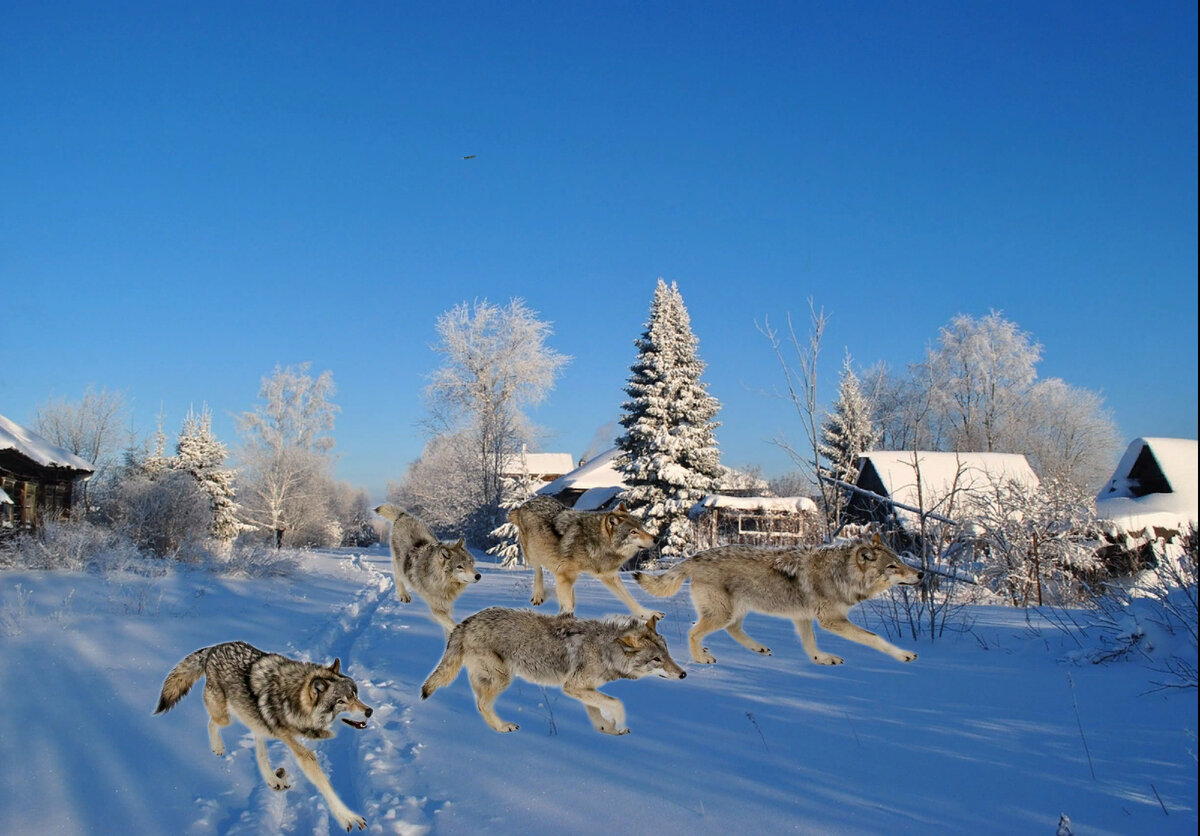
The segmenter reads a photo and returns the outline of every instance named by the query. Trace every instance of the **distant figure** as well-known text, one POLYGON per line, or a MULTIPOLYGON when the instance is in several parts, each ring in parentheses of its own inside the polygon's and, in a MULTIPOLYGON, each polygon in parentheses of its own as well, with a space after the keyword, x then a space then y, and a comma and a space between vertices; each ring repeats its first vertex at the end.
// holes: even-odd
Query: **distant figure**
POLYGON ((477 155, 468 155, 463 157, 464 161, 465 160, 475 159, 477 155))

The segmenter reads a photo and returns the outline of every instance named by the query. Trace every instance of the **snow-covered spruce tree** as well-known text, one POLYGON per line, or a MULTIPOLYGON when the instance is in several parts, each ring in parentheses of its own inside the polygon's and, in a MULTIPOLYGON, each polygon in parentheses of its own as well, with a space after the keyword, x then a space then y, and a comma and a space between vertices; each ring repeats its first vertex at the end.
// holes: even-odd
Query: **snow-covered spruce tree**
POLYGON ((700 379, 705 366, 696 353, 698 340, 691 330, 690 319, 677 286, 658 279, 645 331, 635 342, 639 352, 625 391, 630 399, 624 403, 620 424, 626 429, 616 442, 622 453, 617 459, 629 485, 622 498, 658 538, 663 556, 682 556, 691 536, 687 512, 696 501, 714 490, 721 473, 715 430, 719 424, 713 420, 720 407, 700 379))
MULTIPOLYGON (((857 459, 863 452, 872 449, 878 438, 871 416, 872 406, 862 391, 860 382, 847 355, 841 375, 837 399, 820 427, 818 451, 826 463, 822 470, 823 474, 839 481, 853 483, 857 477, 857 459)), ((841 523, 841 515, 845 502, 845 491, 837 486, 822 484, 821 488, 826 494, 827 504, 833 517, 832 523, 835 530, 841 523)))
POLYGON ((189 409, 178 438, 177 455, 170 463, 173 468, 190 475, 209 500, 212 513, 211 535, 227 547, 245 526, 239 521, 234 485, 235 472, 225 466, 229 451, 214 435, 211 425, 211 413, 206 406, 199 415, 189 409))

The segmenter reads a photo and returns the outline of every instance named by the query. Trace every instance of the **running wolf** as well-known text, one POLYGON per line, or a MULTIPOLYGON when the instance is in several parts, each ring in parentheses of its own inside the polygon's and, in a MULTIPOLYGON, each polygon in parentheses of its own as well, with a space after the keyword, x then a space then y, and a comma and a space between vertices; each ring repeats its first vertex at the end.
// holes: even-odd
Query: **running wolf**
POLYGON ((561 686, 564 693, 582 702, 596 731, 616 735, 626 734, 624 706, 619 700, 596 689, 605 683, 620 678, 635 679, 652 674, 680 680, 687 675, 671 658, 665 640, 655 631, 656 615, 645 621, 632 616, 613 616, 603 620, 581 619, 565 614, 551 616, 531 611, 493 607, 469 616, 451 632, 443 658, 422 686, 422 699, 428 698, 436 689, 450 684, 465 664, 479 711, 489 726, 499 732, 517 731, 519 725, 501 720, 494 711, 494 702, 516 676, 536 684, 561 686))
POLYGON ((754 652, 766 655, 771 651, 747 635, 742 625, 747 612, 758 612, 792 619, 806 653, 815 664, 841 665, 843 658, 818 650, 812 622, 814 618, 823 629, 883 652, 904 663, 918 658, 915 653, 901 649, 849 621, 846 614, 854 606, 896 585, 916 585, 924 574, 909 567, 876 536, 871 541, 806 548, 774 549, 742 545, 709 548, 683 561, 659 576, 634 572, 635 581, 654 596, 670 596, 678 591, 686 579, 691 579, 691 594, 698 618, 688 637, 693 661, 712 664, 716 660, 701 643, 706 635, 723 628, 737 641, 754 652))
POLYGON ((520 546, 534 572, 532 603, 539 607, 545 600, 542 566, 554 574, 560 613, 574 613, 574 585, 579 575, 585 573, 593 574, 622 600, 632 613, 644 619, 653 616, 661 618, 664 614, 641 606, 624 586, 618 574, 619 567, 640 550, 652 548, 655 544, 653 538, 623 504, 609 512, 587 512, 570 509, 549 496, 535 496, 509 513, 509 521, 518 527, 520 546))
POLYGON ((441 625, 448 636, 456 624, 451 614, 454 602, 469 584, 479 581, 481 576, 475 570, 474 559, 464 546, 464 539, 453 542, 440 542, 425 523, 392 504, 384 504, 374 509, 377 514, 392 521, 390 545, 397 596, 402 603, 412 602, 409 586, 427 603, 434 619, 441 625))
POLYGON ((272 771, 265 746, 267 737, 282 740, 294 754, 303 772, 322 794, 337 822, 347 830, 365 828, 366 821, 347 807, 335 793, 313 752, 296 738, 324 739, 334 736, 329 727, 341 712, 364 717, 342 717, 342 722, 361 730, 374 710, 359 700, 355 681, 340 672, 340 659, 326 667, 262 651, 240 640, 203 648, 188 655, 171 670, 164 682, 155 714, 170 710, 202 676, 206 679, 202 697, 210 718, 208 727, 211 750, 218 756, 226 754, 219 728, 231 724, 230 712, 253 731, 257 763, 263 779, 274 790, 284 790, 290 786, 285 768, 272 771))

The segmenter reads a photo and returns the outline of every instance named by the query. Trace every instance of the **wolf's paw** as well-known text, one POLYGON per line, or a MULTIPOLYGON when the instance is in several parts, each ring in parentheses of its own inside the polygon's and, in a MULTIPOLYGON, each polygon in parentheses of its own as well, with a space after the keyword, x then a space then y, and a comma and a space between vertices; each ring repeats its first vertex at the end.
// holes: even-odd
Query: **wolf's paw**
POLYGON ((666 617, 664 612, 645 609, 642 609, 638 614, 638 618, 647 619, 654 618, 657 620, 661 620, 666 617))
POLYGON ((504 722, 498 727, 496 727, 496 731, 503 733, 507 733, 516 731, 520 728, 518 724, 510 722, 504 722))
POLYGON ((821 665, 839 665, 844 663, 843 658, 830 653, 818 653, 812 657, 815 663, 821 665))
POLYGON ((546 599, 544 595, 535 595, 530 599, 531 604, 535 606, 540 606, 545 603, 546 599))
POLYGON ((768 656, 772 655, 770 649, 764 646, 760 646, 752 649, 753 651, 759 654, 763 655, 768 656))
POLYGON ((910 651, 902 651, 897 654, 894 654, 894 658, 905 663, 916 660, 919 656, 915 653, 910 651))
POLYGON ((716 662, 716 658, 710 653, 708 648, 704 646, 699 654, 693 654, 693 661, 702 664, 712 664, 716 662))
POLYGON ((339 823, 348 833, 355 827, 361 830, 366 828, 366 822, 364 818, 352 812, 348 811, 346 813, 337 815, 339 823))
POLYGON ((223 757, 226 752, 223 742, 219 741, 211 746, 211 750, 213 754, 219 757, 223 757))
POLYGON ((287 781, 287 774, 285 768, 281 767, 275 770, 274 778, 268 780, 267 783, 272 790, 278 791, 282 791, 290 788, 290 784, 287 781))
POLYGON ((405 603, 411 603, 412 599, 411 594, 405 590, 406 591, 401 591, 397 590, 397 596, 400 602, 405 603))

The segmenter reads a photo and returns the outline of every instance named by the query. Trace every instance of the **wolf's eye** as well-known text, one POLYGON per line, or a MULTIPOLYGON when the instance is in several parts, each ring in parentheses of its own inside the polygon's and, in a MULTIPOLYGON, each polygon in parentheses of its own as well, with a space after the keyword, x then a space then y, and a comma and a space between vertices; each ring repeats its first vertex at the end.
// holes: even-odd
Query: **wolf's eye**
POLYGON ((651 661, 656 663, 660 663, 662 662, 662 658, 660 656, 656 656, 651 659, 651 661))

